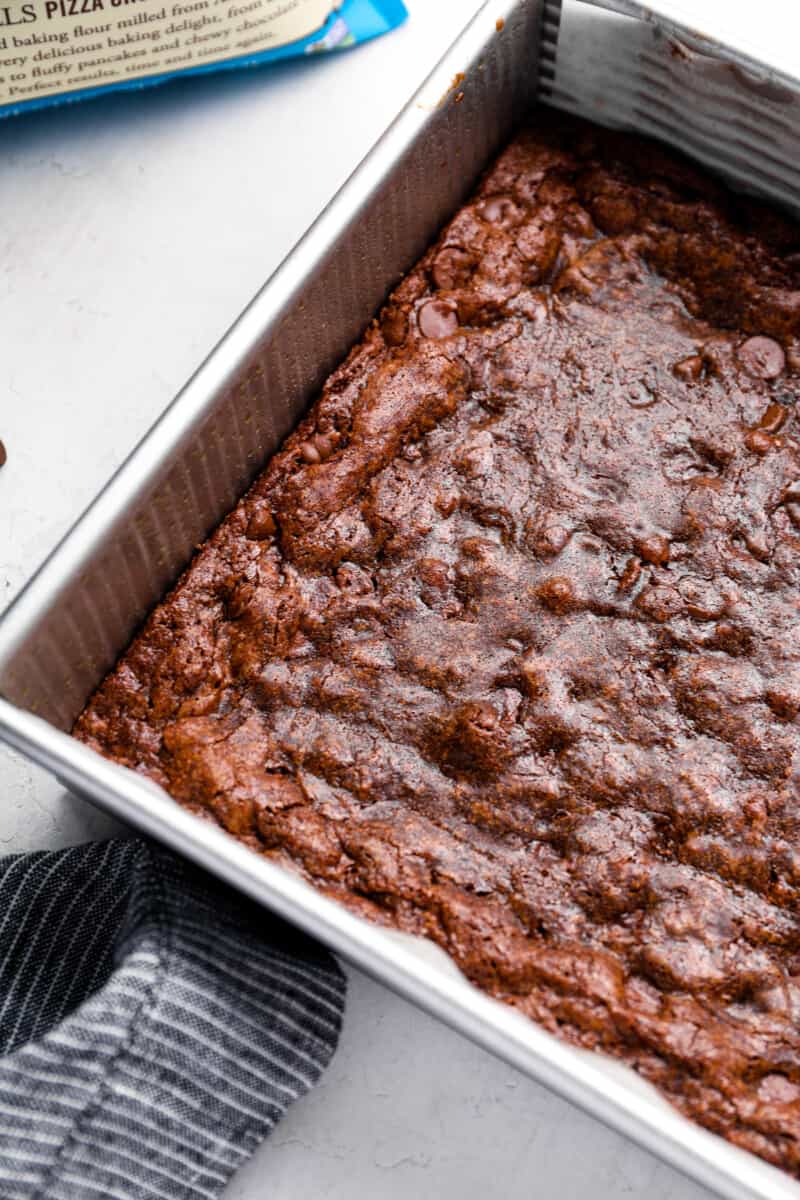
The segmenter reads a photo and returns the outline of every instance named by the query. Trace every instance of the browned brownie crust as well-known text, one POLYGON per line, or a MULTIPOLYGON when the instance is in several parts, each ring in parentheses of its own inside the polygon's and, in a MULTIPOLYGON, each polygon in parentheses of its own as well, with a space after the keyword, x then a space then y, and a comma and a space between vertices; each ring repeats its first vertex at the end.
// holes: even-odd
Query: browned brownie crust
POLYGON ((800 393, 800 232, 775 214, 735 199, 691 167, 650 144, 545 116, 515 139, 326 386, 315 407, 150 619, 76 724, 77 737, 159 781, 177 798, 368 917, 436 940, 477 985, 574 1043, 621 1057, 703 1125, 800 1176, 800 736, 800 446, 795 404, 800 393))

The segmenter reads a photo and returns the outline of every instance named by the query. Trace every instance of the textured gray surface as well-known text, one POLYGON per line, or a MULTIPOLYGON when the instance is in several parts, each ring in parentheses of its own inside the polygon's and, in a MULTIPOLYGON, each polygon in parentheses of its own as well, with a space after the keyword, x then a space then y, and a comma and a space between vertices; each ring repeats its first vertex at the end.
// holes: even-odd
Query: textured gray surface
MULTIPOLYGON (((408 0, 413 19, 403 30, 350 56, 192 83, 0 124, 0 341, 3 358, 0 428, 10 459, 0 474, 0 600, 8 600, 85 505, 324 204, 430 67, 478 0, 408 0)), ((296 1108, 228 1190, 231 1200, 367 1197, 560 1197, 584 1200, 646 1195, 651 1200, 701 1200, 704 1192, 362 976, 354 973, 342 1045, 322 1085, 296 1108)), ((7 850, 60 846, 111 832, 114 823, 63 792, 54 779, 0 749, 0 845, 7 850)))
POLYGON ((126 1200, 163 1200, 166 1194, 182 1200, 206 1200, 224 1187, 297 1096, 312 1088, 336 1048, 345 1000, 345 979, 329 955, 321 958, 312 943, 297 944, 290 972, 275 924, 264 925, 262 913, 178 859, 140 841, 123 838, 0 858, 0 1192, 5 1200, 67 1200, 95 1196, 126 1200), (252 1029, 268 1029, 268 1036, 253 1039, 252 1029))

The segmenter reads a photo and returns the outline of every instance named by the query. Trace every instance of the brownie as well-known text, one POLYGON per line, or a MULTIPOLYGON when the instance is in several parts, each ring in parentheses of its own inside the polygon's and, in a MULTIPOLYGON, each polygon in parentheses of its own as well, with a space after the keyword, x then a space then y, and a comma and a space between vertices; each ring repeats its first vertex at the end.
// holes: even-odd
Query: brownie
POLYGON ((514 139, 327 384, 313 408, 155 612, 76 722, 76 735, 104 754, 153 778, 178 800, 369 919, 435 940, 475 984, 571 1043, 620 1058, 699 1123, 800 1177, 800 446, 796 408, 800 387, 800 231, 784 217, 738 196, 659 146, 543 113, 514 139))

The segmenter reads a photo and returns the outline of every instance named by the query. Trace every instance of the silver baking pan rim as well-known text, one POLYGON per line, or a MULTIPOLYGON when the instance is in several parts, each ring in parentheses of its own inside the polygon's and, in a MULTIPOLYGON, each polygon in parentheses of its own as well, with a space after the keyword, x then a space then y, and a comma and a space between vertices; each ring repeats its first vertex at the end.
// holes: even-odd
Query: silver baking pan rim
MULTIPOLYGON (((575 1050, 469 984, 435 946, 367 923, 293 875, 241 845, 217 827, 180 808, 161 789, 135 773, 106 760, 65 733, 71 718, 52 710, 47 721, 32 710, 43 706, 27 699, 18 664, 36 663, 29 646, 46 645, 46 654, 56 659, 61 651, 46 641, 48 619, 60 604, 69 603, 70 587, 107 544, 119 539, 123 514, 139 502, 146 482, 149 487, 213 410, 225 382, 250 369, 254 351, 268 337, 280 339, 289 310, 302 294, 304 280, 326 262, 338 240, 353 231, 362 198, 379 190, 389 161, 396 163, 411 151, 425 126, 465 97, 464 110, 470 109, 470 80, 489 63, 497 41, 544 19, 540 50, 545 73, 558 6, 550 0, 488 0, 413 99, 175 401, 0 619, 0 740, 57 775, 70 789, 200 864, 339 952, 342 956, 584 1110, 730 1200, 799 1200, 800 1186, 791 1178, 688 1121, 626 1068, 599 1055, 575 1050)), ((228 508, 258 468, 251 452, 246 469, 231 472, 228 508)), ((535 66, 509 102, 519 106, 531 98, 535 66)), ((273 443, 292 426, 288 416, 270 434, 273 443)), ((409 267, 430 233, 406 250, 409 267)), ((320 362, 314 376, 318 383, 334 363, 320 362)), ((378 287, 372 312, 392 281, 386 278, 378 287)), ((163 591, 177 573, 166 569, 160 584, 163 591)), ((85 670, 101 678, 94 657, 85 670)), ((628 4, 640 14, 646 6, 628 4)), ((303 386, 313 391, 310 377, 303 386)))

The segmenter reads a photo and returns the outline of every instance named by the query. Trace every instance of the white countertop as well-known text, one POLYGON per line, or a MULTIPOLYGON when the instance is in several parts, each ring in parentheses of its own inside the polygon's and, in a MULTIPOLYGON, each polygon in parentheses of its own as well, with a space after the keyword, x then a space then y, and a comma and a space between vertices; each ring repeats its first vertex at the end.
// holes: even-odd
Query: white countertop
MULTIPOLYGON (((350 54, 201 79, 0 123, 0 433, 10 456, 0 475, 0 606, 11 597, 85 506, 343 181, 479 4, 476 0, 406 0, 413 18, 400 31, 350 54)), ((701 1200, 709 1194, 356 972, 352 976, 342 1044, 321 1085, 295 1107, 227 1191, 228 1200, 322 1200, 463 1197, 587 1200, 647 1196, 649 1200, 701 1200)), ((66 793, 47 775, 0 748, 0 852, 64 845, 113 832, 113 822, 66 793)))

